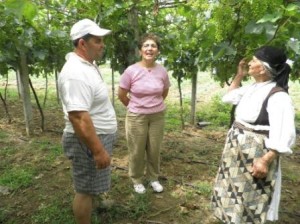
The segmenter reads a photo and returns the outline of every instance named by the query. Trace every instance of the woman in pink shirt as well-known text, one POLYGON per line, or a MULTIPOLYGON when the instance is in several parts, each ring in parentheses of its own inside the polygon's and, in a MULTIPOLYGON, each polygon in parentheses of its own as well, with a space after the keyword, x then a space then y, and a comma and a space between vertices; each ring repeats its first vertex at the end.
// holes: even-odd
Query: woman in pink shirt
POLYGON ((164 112, 166 107, 164 101, 168 94, 170 83, 166 69, 155 61, 159 53, 160 45, 158 37, 153 34, 145 34, 141 39, 138 46, 141 57, 140 61, 128 67, 121 76, 118 93, 119 100, 128 108, 125 123, 127 144, 129 151, 129 175, 133 182, 135 192, 142 194, 146 192, 143 182, 144 171, 146 166, 146 174, 154 191, 159 192, 163 192, 163 186, 159 183, 158 178, 160 167, 160 149, 163 138, 164 126, 164 112))

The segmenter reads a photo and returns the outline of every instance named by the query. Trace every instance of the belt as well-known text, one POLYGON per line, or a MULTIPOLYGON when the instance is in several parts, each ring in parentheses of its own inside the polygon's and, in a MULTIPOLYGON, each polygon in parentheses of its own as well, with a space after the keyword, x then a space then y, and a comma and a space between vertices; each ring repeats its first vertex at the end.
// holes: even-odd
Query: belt
POLYGON ((255 130, 251 128, 247 127, 240 123, 235 121, 233 124, 234 129, 235 128, 238 128, 243 130, 248 131, 259 134, 262 134, 267 136, 269 135, 269 131, 267 130, 255 130))

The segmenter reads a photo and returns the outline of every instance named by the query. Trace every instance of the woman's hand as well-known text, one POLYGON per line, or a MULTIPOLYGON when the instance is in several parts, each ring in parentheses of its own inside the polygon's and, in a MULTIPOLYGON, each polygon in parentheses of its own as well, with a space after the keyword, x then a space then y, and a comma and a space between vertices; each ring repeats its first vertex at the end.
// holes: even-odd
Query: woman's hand
POLYGON ((270 149, 265 155, 260 158, 255 159, 253 163, 252 168, 250 171, 250 172, 253 177, 261 179, 266 177, 268 175, 269 167, 269 166, 272 162, 272 161, 278 157, 278 152, 274 150, 270 149))
POLYGON ((257 158, 259 159, 254 160, 254 162, 252 166, 252 168, 250 172, 253 177, 260 179, 265 178, 267 175, 269 170, 268 166, 269 166, 268 162, 266 161, 262 158, 257 158))
POLYGON ((243 58, 239 63, 237 71, 237 76, 246 77, 244 76, 248 75, 248 67, 247 63, 246 58, 243 58))
POLYGON ((237 73, 230 85, 228 91, 231 91, 240 87, 242 81, 244 77, 248 74, 247 71, 247 62, 245 58, 240 61, 237 69, 237 73))

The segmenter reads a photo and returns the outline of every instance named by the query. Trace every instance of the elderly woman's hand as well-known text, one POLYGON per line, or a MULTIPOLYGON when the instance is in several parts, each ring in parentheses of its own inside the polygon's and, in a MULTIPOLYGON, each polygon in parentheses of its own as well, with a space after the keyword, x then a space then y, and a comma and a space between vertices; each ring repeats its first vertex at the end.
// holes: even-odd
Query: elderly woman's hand
POLYGON ((269 163, 262 158, 257 158, 259 159, 254 160, 252 168, 250 172, 253 177, 260 179, 265 178, 267 176, 268 172, 269 168, 268 170, 269 163))
POLYGON ((238 68, 237 75, 242 77, 246 77, 244 76, 248 75, 248 64, 246 60, 246 58, 243 58, 239 63, 238 68))
POLYGON ((270 149, 269 149, 267 153, 263 156, 260 158, 255 159, 253 163, 252 168, 250 171, 251 175, 254 177, 261 179, 267 176, 269 170, 269 166, 272 162, 272 161, 278 157, 278 152, 274 150, 270 149))

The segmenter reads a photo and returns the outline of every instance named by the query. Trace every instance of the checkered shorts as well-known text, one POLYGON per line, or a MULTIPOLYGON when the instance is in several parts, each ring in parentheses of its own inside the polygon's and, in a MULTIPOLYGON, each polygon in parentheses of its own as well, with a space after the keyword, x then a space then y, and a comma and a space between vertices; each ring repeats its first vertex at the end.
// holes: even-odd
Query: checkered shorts
MULTIPOLYGON (((95 195, 108 191, 110 189, 111 179, 110 175, 111 173, 111 168, 109 167, 100 170, 96 168, 94 159, 92 154, 85 144, 83 144, 75 134, 65 132, 62 137, 62 141, 64 152, 67 158, 69 158, 72 162, 73 169, 72 170, 73 181, 75 190, 78 193, 90 194, 95 195)), ((116 134, 102 134, 98 136, 102 143, 109 154, 112 155, 112 151, 113 145, 116 139, 116 134)))

